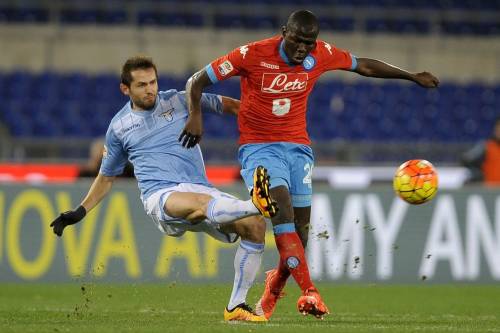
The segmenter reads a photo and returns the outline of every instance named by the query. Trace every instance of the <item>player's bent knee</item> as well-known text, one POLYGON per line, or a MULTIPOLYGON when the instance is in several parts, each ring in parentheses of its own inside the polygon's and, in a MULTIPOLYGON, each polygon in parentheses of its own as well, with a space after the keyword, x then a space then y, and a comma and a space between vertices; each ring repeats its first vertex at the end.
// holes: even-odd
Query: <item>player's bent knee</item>
POLYGON ((196 211, 187 216, 185 219, 189 222, 193 224, 197 224, 205 220, 206 218, 206 216, 200 211, 196 211))
POLYGON ((191 203, 192 209, 185 218, 188 221, 195 224, 201 222, 207 218, 207 210, 209 203, 213 197, 209 195, 204 194, 200 194, 195 197, 191 203))
POLYGON ((190 213, 185 217, 186 220, 194 224, 199 223, 203 221, 207 218, 206 209, 202 208, 198 208, 190 213))
POLYGON ((210 202, 213 198, 212 196, 205 194, 199 194, 199 196, 197 196, 196 202, 197 210, 201 211, 204 214, 206 214, 208 206, 210 202))

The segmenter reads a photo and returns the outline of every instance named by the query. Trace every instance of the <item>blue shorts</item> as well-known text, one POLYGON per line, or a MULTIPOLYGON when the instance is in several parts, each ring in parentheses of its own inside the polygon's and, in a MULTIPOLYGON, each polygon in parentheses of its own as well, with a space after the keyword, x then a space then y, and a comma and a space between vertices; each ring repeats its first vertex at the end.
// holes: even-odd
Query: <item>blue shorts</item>
POLYGON ((268 171, 270 178, 271 188, 283 185, 287 187, 291 195, 292 203, 293 207, 306 207, 311 206, 312 188, 312 170, 314 163, 314 159, 312 150, 310 146, 299 144, 283 142, 275 142, 277 143, 245 144, 239 148, 238 158, 241 165, 241 174, 248 189, 253 188, 253 173, 255 168, 260 165, 264 166, 268 171))

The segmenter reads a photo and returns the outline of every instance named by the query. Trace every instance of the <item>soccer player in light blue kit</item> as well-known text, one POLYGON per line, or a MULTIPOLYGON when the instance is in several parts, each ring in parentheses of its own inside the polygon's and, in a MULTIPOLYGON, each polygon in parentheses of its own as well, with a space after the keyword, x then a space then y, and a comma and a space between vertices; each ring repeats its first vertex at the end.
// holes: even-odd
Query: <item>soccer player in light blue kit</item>
MULTIPOLYGON (((224 312, 224 320, 257 321, 267 321, 264 316, 257 316, 246 302, 246 294, 253 283, 260 264, 264 248, 265 224, 262 215, 269 217, 276 213, 276 206, 269 194, 268 176, 262 167, 256 168, 254 189, 251 200, 242 201, 211 186, 208 181, 200 148, 185 150, 177 138, 184 126, 188 115, 185 93, 174 90, 158 92, 156 67, 150 58, 139 56, 128 59, 122 69, 120 90, 131 99, 113 118, 107 131, 101 168, 87 195, 77 209, 60 214, 50 225, 56 235, 61 236, 65 227, 78 222, 105 197, 111 188, 115 177, 121 174, 128 159, 133 165, 145 210, 162 232, 170 236, 179 237, 187 231, 204 232, 221 241, 231 243, 242 237, 234 259, 235 275, 233 289, 229 303, 224 312)), ((204 93, 201 102, 202 109, 222 113, 238 114, 239 101, 226 97, 204 93)))

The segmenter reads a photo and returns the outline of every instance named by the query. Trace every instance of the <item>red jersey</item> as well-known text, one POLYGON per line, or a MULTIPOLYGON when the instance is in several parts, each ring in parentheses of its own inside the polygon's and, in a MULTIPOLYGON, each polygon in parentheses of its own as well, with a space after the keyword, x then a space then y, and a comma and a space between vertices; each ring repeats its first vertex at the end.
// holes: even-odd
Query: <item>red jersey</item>
POLYGON ((283 48, 283 39, 280 35, 271 38, 244 45, 217 59, 208 65, 205 69, 213 83, 238 75, 241 79, 241 103, 238 118, 238 123, 240 134, 239 144, 274 142, 290 142, 302 144, 310 144, 306 126, 306 110, 308 97, 320 75, 326 71, 338 69, 350 70, 355 69, 356 59, 348 52, 338 48, 321 40, 317 40, 316 46, 299 66, 290 64, 283 48))

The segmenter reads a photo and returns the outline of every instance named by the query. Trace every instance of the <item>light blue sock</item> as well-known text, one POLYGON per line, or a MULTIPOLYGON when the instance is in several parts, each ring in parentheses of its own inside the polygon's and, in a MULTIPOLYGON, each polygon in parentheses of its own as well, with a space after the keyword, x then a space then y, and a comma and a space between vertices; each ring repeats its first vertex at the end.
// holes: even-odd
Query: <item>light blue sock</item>
POLYGON ((245 302, 248 291, 253 284, 257 273, 260 267, 264 250, 264 244, 259 244, 244 240, 242 240, 236 252, 234 260, 235 275, 232 293, 229 303, 227 307, 230 311, 238 305, 245 302))

